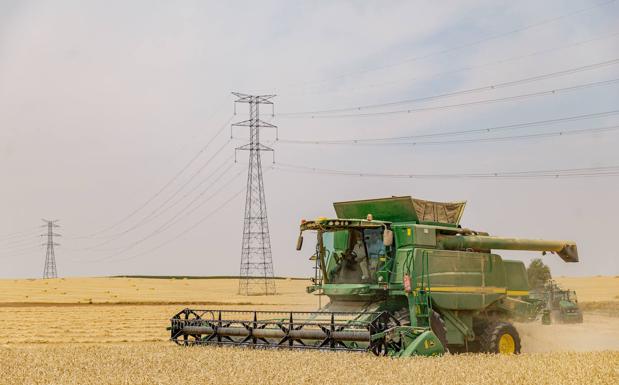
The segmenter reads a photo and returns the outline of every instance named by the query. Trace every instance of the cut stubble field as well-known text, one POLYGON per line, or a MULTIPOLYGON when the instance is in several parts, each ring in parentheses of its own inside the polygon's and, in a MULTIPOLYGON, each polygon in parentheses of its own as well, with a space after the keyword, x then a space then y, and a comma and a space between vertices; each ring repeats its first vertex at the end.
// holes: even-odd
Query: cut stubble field
POLYGON ((619 278, 610 277, 561 278, 566 287, 577 289, 581 304, 592 309, 586 312, 584 324, 543 326, 538 323, 516 325, 522 334, 524 355, 512 357, 466 354, 432 358, 392 359, 365 354, 275 351, 203 347, 181 348, 168 341, 167 327, 171 316, 186 306, 205 308, 274 310, 315 310, 318 305, 318 297, 304 293, 308 280, 277 280, 278 295, 245 297, 236 294, 238 281, 233 279, 74 278, 47 280, 0 280, 0 380, 1 384, 171 384, 189 378, 208 384, 257 384, 278 383, 311 384, 397 384, 401 383, 452 384, 474 383, 479 384, 613 384, 619 382, 619 318, 610 316, 619 303, 619 278))
POLYGON ((159 279, 137 278, 69 278, 43 280, 0 280, 0 318, 3 326, 0 330, 0 343, 98 343, 166 341, 169 337, 166 331, 171 316, 188 306, 205 309, 313 310, 318 307, 317 297, 304 293, 309 281, 297 280, 277 280, 278 295, 272 296, 242 296, 237 294, 238 279, 159 279))

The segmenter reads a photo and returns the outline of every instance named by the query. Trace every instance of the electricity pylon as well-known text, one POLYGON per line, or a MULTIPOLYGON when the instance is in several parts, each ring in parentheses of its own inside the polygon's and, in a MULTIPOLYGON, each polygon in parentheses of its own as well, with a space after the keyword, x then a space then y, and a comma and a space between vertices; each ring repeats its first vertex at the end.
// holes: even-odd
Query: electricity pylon
POLYGON ((53 231, 54 228, 61 227, 55 223, 59 220, 48 220, 42 219, 47 224, 42 226, 47 228, 47 234, 43 234, 40 236, 47 236, 47 242, 42 245, 46 247, 46 253, 44 270, 43 275, 43 279, 53 278, 57 278, 57 271, 55 257, 54 246, 59 246, 59 244, 54 242, 53 237, 56 236, 62 236, 53 231))
POLYGON ((259 105, 264 104, 274 105, 271 99, 276 95, 250 95, 233 92, 237 99, 234 103, 249 103, 249 119, 232 125, 250 127, 249 143, 235 149, 235 155, 237 150, 249 150, 249 166, 247 180, 246 199, 239 282, 239 295, 272 295, 276 292, 274 277, 271 248, 261 161, 261 151, 273 151, 273 149, 260 143, 260 128, 264 127, 275 128, 277 127, 259 119, 259 105))

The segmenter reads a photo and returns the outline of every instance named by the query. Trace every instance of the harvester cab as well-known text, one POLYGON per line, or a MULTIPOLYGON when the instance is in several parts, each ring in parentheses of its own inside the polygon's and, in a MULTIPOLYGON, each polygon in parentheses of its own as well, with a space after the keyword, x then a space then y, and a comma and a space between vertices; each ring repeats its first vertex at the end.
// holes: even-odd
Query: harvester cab
POLYGON ((392 235, 389 222, 366 220, 346 220, 321 218, 314 221, 302 221, 300 240, 306 231, 315 231, 317 241, 314 255, 309 259, 316 261, 317 271, 321 274, 314 280, 316 284, 328 283, 341 284, 364 284, 377 283, 384 279, 378 272, 388 271, 387 262, 392 260, 393 255, 392 240, 392 235))
POLYGON ((493 237, 484 232, 461 228, 460 222, 465 206, 465 202, 435 202, 406 197, 387 198, 334 203, 336 217, 302 221, 296 250, 301 250, 308 231, 316 234, 316 242, 310 259, 314 264, 315 274, 307 292, 328 296, 330 302, 315 312, 305 313, 285 312, 279 313, 245 312, 242 319, 239 312, 183 310, 172 319, 172 340, 181 344, 207 344, 361 351, 369 351, 378 355, 403 356, 440 354, 446 351, 476 351, 511 354, 520 352, 520 337, 511 322, 536 319, 541 303, 528 297, 529 290, 525 265, 520 261, 503 260, 494 250, 525 250, 557 253, 566 263, 579 261, 575 242, 493 237))

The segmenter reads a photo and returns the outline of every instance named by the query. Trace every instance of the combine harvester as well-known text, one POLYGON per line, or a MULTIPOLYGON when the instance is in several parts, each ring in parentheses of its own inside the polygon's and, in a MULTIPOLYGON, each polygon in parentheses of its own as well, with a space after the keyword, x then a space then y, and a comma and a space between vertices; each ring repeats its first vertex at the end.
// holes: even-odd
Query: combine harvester
POLYGON ((374 354, 401 357, 416 355, 435 355, 447 352, 481 352, 515 354, 521 352, 520 336, 511 321, 529 321, 536 318, 541 309, 541 301, 528 298, 528 281, 524 263, 517 261, 504 260, 492 250, 525 250, 557 253, 565 262, 578 262, 577 248, 574 242, 493 237, 486 233, 463 228, 459 224, 465 206, 464 202, 447 203, 426 201, 407 197, 388 198, 334 203, 337 218, 322 218, 302 222, 296 250, 301 250, 305 231, 316 232, 317 242, 313 257, 315 273, 307 292, 329 296, 329 304, 315 312, 275 312, 184 309, 171 319, 171 340, 182 345, 200 344, 352 351, 368 351, 374 354))
POLYGON ((583 323, 583 315, 581 310, 578 305, 576 291, 563 289, 554 281, 550 280, 546 284, 543 289, 533 291, 529 297, 539 299, 543 304, 543 311, 542 324, 551 324, 552 322, 561 323, 583 323))

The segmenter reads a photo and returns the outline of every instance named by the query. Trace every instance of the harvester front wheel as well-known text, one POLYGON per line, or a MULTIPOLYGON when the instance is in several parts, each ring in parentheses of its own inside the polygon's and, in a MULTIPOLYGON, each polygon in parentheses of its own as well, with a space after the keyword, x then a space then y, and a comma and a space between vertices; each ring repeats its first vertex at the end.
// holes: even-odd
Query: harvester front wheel
POLYGON ((515 327, 511 323, 503 322, 489 322, 480 338, 481 351, 489 353, 502 354, 519 354, 521 350, 521 341, 518 333, 515 327))

